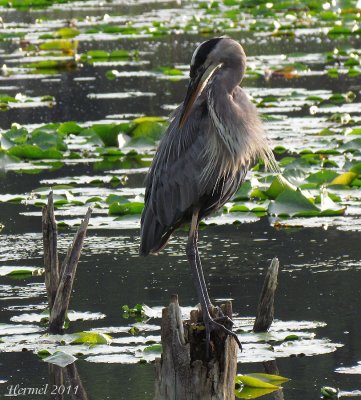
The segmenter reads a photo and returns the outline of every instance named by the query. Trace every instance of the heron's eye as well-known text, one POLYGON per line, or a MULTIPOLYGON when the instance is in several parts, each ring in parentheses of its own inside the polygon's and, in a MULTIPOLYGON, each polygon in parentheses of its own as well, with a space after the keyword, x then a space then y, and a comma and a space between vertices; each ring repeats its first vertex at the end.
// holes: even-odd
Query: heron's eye
POLYGON ((190 71, 189 75, 191 79, 195 78, 198 75, 199 69, 197 66, 198 65, 192 65, 190 69, 190 71))

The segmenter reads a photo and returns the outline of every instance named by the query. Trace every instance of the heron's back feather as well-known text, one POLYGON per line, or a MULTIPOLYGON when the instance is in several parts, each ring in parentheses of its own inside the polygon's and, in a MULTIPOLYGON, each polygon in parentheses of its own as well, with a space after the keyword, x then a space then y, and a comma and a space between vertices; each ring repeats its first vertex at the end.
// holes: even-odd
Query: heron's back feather
POLYGON ((141 239, 140 254, 145 255, 159 251, 165 245, 173 231, 184 223, 189 222, 195 209, 199 210, 200 219, 223 206, 234 194, 243 180, 252 161, 259 156, 265 158, 270 155, 263 133, 263 129, 256 110, 242 90, 237 87, 232 100, 229 96, 219 100, 213 100, 211 92, 205 92, 198 98, 184 127, 179 127, 179 120, 181 113, 181 106, 177 109, 168 129, 159 146, 146 179, 145 205, 141 220, 141 239), (216 120, 214 114, 222 115, 222 119, 216 120))

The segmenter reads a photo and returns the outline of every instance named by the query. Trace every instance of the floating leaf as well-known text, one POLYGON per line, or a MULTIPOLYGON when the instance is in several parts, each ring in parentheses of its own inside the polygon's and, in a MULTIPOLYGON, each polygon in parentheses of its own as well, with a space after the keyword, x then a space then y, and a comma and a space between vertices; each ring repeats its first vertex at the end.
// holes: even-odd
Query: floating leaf
POLYGON ((333 185, 345 185, 347 186, 351 184, 353 180, 357 177, 357 174, 354 172, 349 171, 351 172, 346 172, 340 175, 339 175, 332 180, 330 184, 333 185))
POLYGON ((19 279, 30 277, 32 276, 32 273, 33 271, 29 269, 15 269, 17 270, 12 270, 12 271, 6 274, 6 276, 7 276, 19 279))
POLYGON ((332 182, 338 176, 337 172, 326 169, 324 169, 308 176, 307 181, 319 185, 332 182))
POLYGON ((281 175, 277 175, 272 182, 270 186, 266 192, 265 192, 268 197, 272 199, 274 199, 287 188, 295 192, 296 188, 296 187, 289 182, 281 175))
POLYGON ((109 146, 111 147, 113 146, 118 147, 119 143, 118 142, 118 135, 122 132, 129 129, 129 124, 127 123, 125 124, 97 124, 93 125, 91 129, 95 131, 96 133, 100 138, 104 144, 105 146, 109 146))
POLYGON ((52 354, 47 350, 39 350, 37 353, 38 356, 43 359, 50 356, 52 354))
POLYGON ((61 351, 57 351, 50 356, 43 358, 43 361, 53 364, 54 364, 63 368, 73 363, 76 359, 77 358, 65 352, 61 351))
POLYGON ((111 336, 108 335, 104 333, 94 332, 78 332, 73 334, 74 337, 75 335, 75 339, 70 342, 70 344, 88 344, 92 345, 105 344, 110 344, 112 339, 111 336))
POLYGON ((298 335, 292 334, 287 336, 284 339, 284 341, 291 341, 298 340, 301 338, 298 335))
POLYGON ((46 41, 48 42, 41 43, 39 47, 40 47, 41 50, 61 50, 63 53, 71 55, 75 53, 78 46, 78 42, 77 41, 73 41, 61 39, 60 40, 46 41))
POLYGON ((111 195, 108 195, 105 201, 109 205, 115 202, 119 203, 120 204, 124 204, 129 202, 125 197, 113 194, 109 194, 111 195))
POLYGON ((27 144, 23 144, 14 146, 8 150, 8 154, 17 157, 27 159, 34 159, 32 160, 41 159, 62 159, 62 153, 58 150, 54 149, 42 150, 39 146, 35 145, 27 144))
POLYGON ((64 135, 75 134, 75 135, 80 133, 81 132, 83 128, 78 125, 78 124, 72 121, 68 121, 60 124, 57 129, 57 132, 64 135))
POLYGON ((255 388, 275 389, 279 389, 279 386, 273 384, 260 379, 259 378, 248 375, 237 375, 236 378, 236 382, 241 383, 246 387, 255 388))
POLYGON ((162 345, 160 344, 156 344, 154 345, 148 346, 144 348, 143 352, 148 353, 161 353, 162 351, 162 345))
POLYGON ((67 38, 72 38, 78 36, 80 32, 76 29, 69 27, 65 27, 57 30, 53 35, 54 37, 67 38))
POLYGON ((245 374, 248 376, 253 377, 266 382, 270 383, 274 382, 275 384, 276 382, 280 383, 289 381, 289 379, 282 376, 278 375, 263 373, 251 373, 249 374, 245 374))
POLYGON ((236 398, 243 399, 253 399, 264 396, 278 390, 278 387, 272 389, 268 388, 253 388, 245 386, 240 390, 236 390, 235 393, 236 398))
POLYGON ((155 121, 141 121, 143 122, 138 122, 134 129, 130 132, 131 136, 135 138, 145 137, 150 138, 156 140, 160 139, 160 138, 165 131, 165 127, 162 123, 155 121))
POLYGON ((107 58, 109 57, 110 53, 103 50, 91 50, 87 52, 87 56, 90 58, 98 58, 102 59, 107 58))
POLYGON ((130 57, 130 53, 126 50, 115 50, 110 53, 110 58, 119 59, 128 59, 130 57))
POLYGON ((139 214, 143 211, 144 205, 143 203, 137 202, 130 202, 122 204, 122 203, 115 202, 109 205, 109 214, 112 215, 130 215, 139 214))
POLYGON ((161 67, 159 69, 160 73, 161 71, 164 75, 171 76, 183 76, 183 72, 180 70, 175 68, 161 67))
POLYGON ((303 194, 300 190, 294 190, 287 188, 277 196, 276 200, 272 201, 269 206, 268 213, 280 216, 286 215, 293 216, 308 216, 317 215, 319 209, 307 198, 303 194))
POLYGON ((324 398, 337 398, 338 392, 338 390, 332 387, 328 387, 326 386, 321 388, 321 394, 323 397, 324 398))

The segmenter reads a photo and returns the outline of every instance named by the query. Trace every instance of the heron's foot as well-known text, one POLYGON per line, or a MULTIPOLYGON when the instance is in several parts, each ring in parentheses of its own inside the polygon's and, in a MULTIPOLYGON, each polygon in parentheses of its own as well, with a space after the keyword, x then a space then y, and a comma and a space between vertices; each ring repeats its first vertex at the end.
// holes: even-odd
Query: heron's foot
POLYGON ((232 329, 234 323, 232 319, 229 316, 225 315, 221 307, 217 306, 210 305, 208 309, 211 317, 214 321, 219 323, 229 329, 232 329))
POLYGON ((208 310, 203 313, 203 321, 205 326, 206 336, 206 358, 209 359, 210 340, 210 336, 211 332, 216 331, 225 333, 228 336, 232 336, 235 340, 242 352, 242 345, 238 338, 238 336, 223 324, 228 324, 233 325, 233 321, 227 316, 222 315, 222 316, 214 318, 213 319, 208 310))

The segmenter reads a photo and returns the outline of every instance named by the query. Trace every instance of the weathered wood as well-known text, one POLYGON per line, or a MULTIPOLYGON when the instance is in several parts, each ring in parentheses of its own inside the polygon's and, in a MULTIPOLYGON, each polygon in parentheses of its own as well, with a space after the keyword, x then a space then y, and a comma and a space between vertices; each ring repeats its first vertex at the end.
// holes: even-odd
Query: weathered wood
MULTIPOLYGON (((62 386, 64 386, 64 377, 63 368, 60 367, 56 365, 52 364, 49 363, 48 369, 49 373, 49 385, 51 389, 50 390, 54 388, 58 388, 62 386)), ((52 397, 55 400, 63 400, 64 397, 63 394, 59 393, 56 390, 52 397)))
POLYGON ((59 284, 57 290, 54 303, 50 313, 49 328, 50 333, 63 333, 63 327, 69 303, 77 266, 80 256, 90 216, 92 210, 89 208, 84 219, 81 224, 75 236, 71 247, 69 247, 66 257, 63 262, 61 269, 61 275, 59 284))
POLYGON ((65 371, 69 382, 70 387, 72 388, 71 393, 71 397, 72 399, 83 400, 88 400, 88 398, 87 393, 83 385, 79 374, 76 367, 75 363, 74 363, 67 366, 65 371))
MULTIPOLYGON (((275 375, 280 375, 276 360, 269 360, 271 361, 267 361, 263 362, 263 366, 265 371, 265 373, 275 375)), ((272 393, 274 400, 284 400, 284 396, 282 388, 272 393)))
POLYGON ((253 329, 254 332, 263 332, 267 331, 270 327, 273 321, 274 317, 274 300, 275 292, 277 285, 277 279, 279 267, 279 262, 277 258, 273 258, 270 266, 267 272, 261 293, 257 309, 257 313, 253 329))
MULTIPOLYGON (((177 296, 173 295, 169 306, 163 309, 161 328, 162 344, 162 357, 156 361, 156 375, 157 373, 155 396, 156 400, 234 400, 234 384, 236 375, 238 346, 234 338, 227 336, 222 332, 213 332, 211 338, 212 349, 210 360, 206 360, 204 332, 197 323, 201 318, 201 313, 193 310, 189 321, 182 322, 180 309, 177 296)), ((227 305, 223 310, 231 314, 231 306, 227 305)))
POLYGON ((48 393, 52 391, 51 399, 61 400, 65 399, 82 400, 89 400, 85 389, 83 385, 79 374, 76 367, 75 363, 65 366, 64 368, 53 364, 49 364, 49 389, 48 393), (65 387, 66 389, 64 394, 62 388, 65 387))
MULTIPOLYGON (((274 317, 274 303, 275 291, 277 287, 277 282, 279 267, 279 262, 277 258, 274 258, 271 262, 270 267, 268 268, 257 308, 257 314, 253 329, 254 332, 267 332, 272 324, 274 317)), ((263 362, 263 366, 266 374, 279 375, 279 372, 276 360, 272 360, 263 362)), ((284 400, 284 395, 282 389, 272 392, 272 397, 276 400, 284 400)))
POLYGON ((44 256, 45 282, 48 298, 49 310, 51 310, 53 306, 59 282, 59 265, 57 249, 57 227, 54 214, 53 197, 53 192, 51 191, 48 196, 48 204, 43 208, 42 215, 42 224, 43 240, 44 256))

